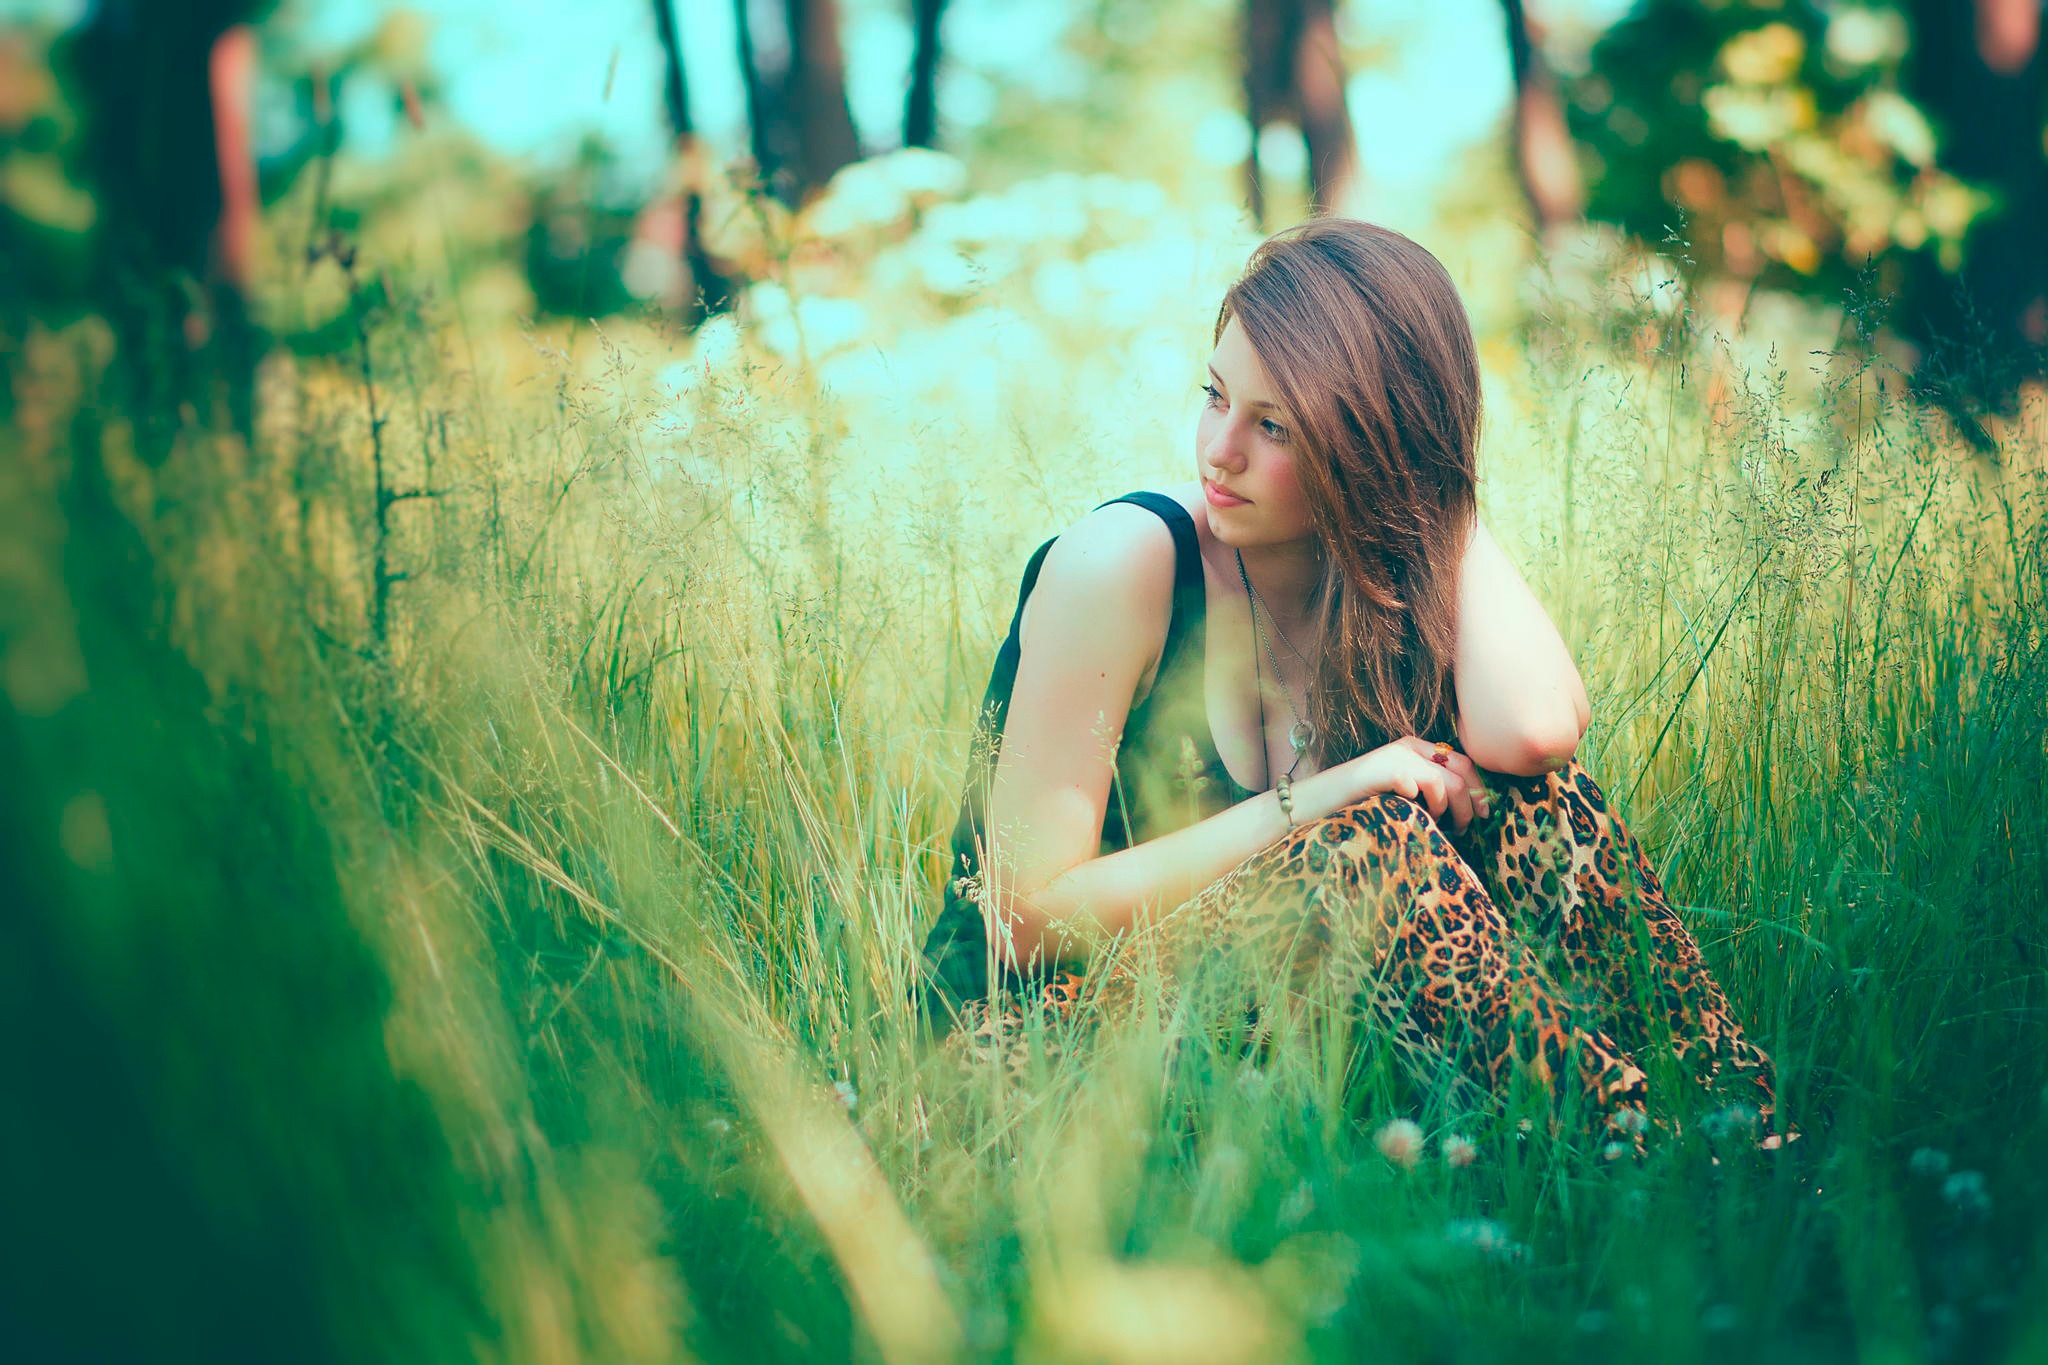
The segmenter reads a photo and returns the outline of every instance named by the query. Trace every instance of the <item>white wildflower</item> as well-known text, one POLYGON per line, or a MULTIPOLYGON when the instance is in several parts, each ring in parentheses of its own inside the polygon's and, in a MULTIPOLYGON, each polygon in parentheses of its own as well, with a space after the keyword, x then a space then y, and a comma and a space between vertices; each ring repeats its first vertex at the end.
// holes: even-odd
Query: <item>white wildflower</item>
POLYGON ((1948 1173, 1951 1160, 1946 1152, 1936 1148, 1922 1146, 1913 1152, 1908 1161, 1909 1170, 1916 1175, 1930 1178, 1939 1177, 1948 1173))
POLYGON ((1963 1218, 1972 1220, 1987 1217, 1990 1207, 1990 1199, 1983 1174, 1974 1170, 1963 1170, 1952 1173, 1942 1185, 1942 1198, 1963 1218))
POLYGON ((1470 1247, 1487 1255, 1509 1260, 1518 1260, 1526 1255, 1527 1248, 1510 1237, 1507 1228, 1496 1220, 1484 1217, 1453 1219, 1445 1228, 1445 1237, 1453 1244, 1470 1247))
POLYGON ((1706 1115, 1701 1121, 1701 1129, 1704 1135, 1711 1139, 1717 1139, 1738 1133, 1753 1133, 1761 1119, 1760 1111, 1754 1106, 1740 1102, 1729 1104, 1706 1115))
POLYGON ((1381 1127, 1375 1136, 1375 1145, 1387 1159, 1406 1169, 1413 1169, 1423 1147, 1423 1135, 1420 1127, 1409 1119, 1393 1119, 1381 1127))

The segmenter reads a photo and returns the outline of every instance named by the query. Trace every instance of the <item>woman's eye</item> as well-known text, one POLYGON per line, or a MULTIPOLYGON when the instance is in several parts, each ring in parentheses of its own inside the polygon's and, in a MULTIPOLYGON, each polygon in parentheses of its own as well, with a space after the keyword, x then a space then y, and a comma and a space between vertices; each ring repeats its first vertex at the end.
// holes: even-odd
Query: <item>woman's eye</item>
MULTIPOLYGON (((1286 428, 1268 418, 1261 425, 1268 430, 1270 437, 1277 442, 1284 442, 1287 436, 1286 428)), ((1198 386, 1199 390, 1204 393, 1210 406, 1221 406, 1223 401, 1222 396, 1214 386, 1205 383, 1198 386)))

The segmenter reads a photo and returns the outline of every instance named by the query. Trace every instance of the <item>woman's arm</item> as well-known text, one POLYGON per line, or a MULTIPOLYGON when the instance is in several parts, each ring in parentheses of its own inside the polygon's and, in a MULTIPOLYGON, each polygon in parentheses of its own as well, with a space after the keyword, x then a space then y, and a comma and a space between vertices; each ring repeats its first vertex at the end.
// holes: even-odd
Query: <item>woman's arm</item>
MULTIPOLYGON (((1118 932, 1138 927, 1147 917, 1169 913, 1240 864, 1286 835, 1290 827, 1274 792, 1266 790, 1183 828, 1118 851, 1085 860, 1024 896, 1012 893, 999 901, 1008 915, 1007 933, 990 917, 991 938, 1000 957, 1022 967, 1036 960, 1059 961, 1083 958, 1118 932)), ((1292 784, 1291 799, 1296 824, 1319 819, 1358 799, 1349 774, 1326 769, 1292 784)))
MULTIPOLYGON (((1116 503, 1094 511, 1059 538, 1042 563, 1020 630, 1020 653, 987 809, 983 910, 997 953, 1016 966, 1085 956, 1095 943, 1138 924, 1148 905, 1163 914, 1285 834, 1288 825, 1273 792, 1262 793, 1182 829, 1111 854, 1098 854, 1116 748, 1139 679, 1164 646, 1174 577, 1174 544, 1164 523, 1143 508, 1116 503)), ((1323 773, 1295 783, 1292 796, 1297 821, 1327 815, 1356 794, 1342 789, 1351 777, 1323 773)))
POLYGON ((1460 574, 1458 643, 1454 672, 1460 715, 1458 730, 1462 748, 1479 767, 1511 775, 1534 775, 1562 766, 1575 751, 1590 719, 1590 706, 1583 683, 1568 650, 1542 606, 1482 522, 1475 518, 1460 574))

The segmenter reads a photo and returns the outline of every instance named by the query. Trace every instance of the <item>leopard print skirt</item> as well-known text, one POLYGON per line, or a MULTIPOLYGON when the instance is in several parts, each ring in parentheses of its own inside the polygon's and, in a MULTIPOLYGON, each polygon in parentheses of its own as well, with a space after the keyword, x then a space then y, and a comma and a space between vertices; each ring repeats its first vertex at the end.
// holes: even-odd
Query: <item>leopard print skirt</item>
POLYGON ((1677 1063, 1676 1073, 1722 1120, 1747 1127, 1759 1148, 1776 1148, 1800 1135, 1778 1117, 1771 1059, 1745 1033, 1638 843, 1581 763, 1535 777, 1482 772, 1492 812, 1454 834, 1415 800, 1384 792, 1300 826, 1111 950, 1088 970, 1063 969, 1026 991, 1004 987, 971 1002, 943 1045, 963 1065, 1028 1066, 1031 1057, 1148 1004, 1187 1017, 1250 1021, 1254 1040, 1302 1009, 1335 1008, 1394 1050, 1408 1075, 1471 1111, 1490 1107, 1517 1074, 1537 1081, 1611 1155, 1645 1151, 1645 1133, 1681 1129, 1674 1106, 1653 1103, 1641 1059, 1656 1048, 1677 1063), (1140 990, 1134 963, 1149 954, 1165 994, 1140 990), (1207 982, 1224 982, 1223 993, 1204 995, 1207 982))

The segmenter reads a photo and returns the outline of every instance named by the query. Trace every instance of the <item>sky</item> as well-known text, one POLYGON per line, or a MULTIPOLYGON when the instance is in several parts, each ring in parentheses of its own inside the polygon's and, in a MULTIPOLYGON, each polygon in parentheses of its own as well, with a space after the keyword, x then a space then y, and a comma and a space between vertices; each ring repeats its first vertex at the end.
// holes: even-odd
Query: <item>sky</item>
MULTIPOLYGON (((341 48, 372 32, 390 11, 403 8, 425 16, 431 28, 429 58, 454 116, 500 150, 544 160, 561 159, 589 131, 600 131, 628 163, 653 175, 666 141, 660 101, 661 61, 647 0, 283 0, 307 40, 317 47, 341 48)), ((1511 87, 1499 0, 1341 0, 1342 23, 1360 34, 1394 38, 1397 55, 1390 64, 1353 73, 1347 88, 1364 172, 1380 183, 1427 195, 1465 148, 1494 133, 1506 113, 1511 87), (1396 124, 1402 136, 1377 139, 1370 130, 1396 124)), ((951 0, 943 19, 946 58, 938 93, 941 119, 956 128, 986 118, 998 82, 1017 81, 1055 95, 1074 92, 1085 75, 1058 47, 1071 7, 1048 0, 951 0)), ((896 145, 912 41, 908 0, 840 0, 851 107, 868 145, 896 145)), ((675 0, 684 35, 693 119, 723 154, 741 150, 746 132, 731 0, 675 0)), ((341 110, 353 151, 374 155, 397 134, 387 94, 359 82, 341 110)), ((1549 0, 1539 10, 1565 42, 1585 38, 1626 11, 1630 0, 1549 0)), ((1240 153, 1244 132, 1223 112, 1194 133, 1194 153, 1228 161, 1240 153)), ((86 0, 0 0, 0 14, 68 22, 84 11, 86 0)), ((765 14, 756 33, 774 35, 781 0, 746 0, 765 14)))

